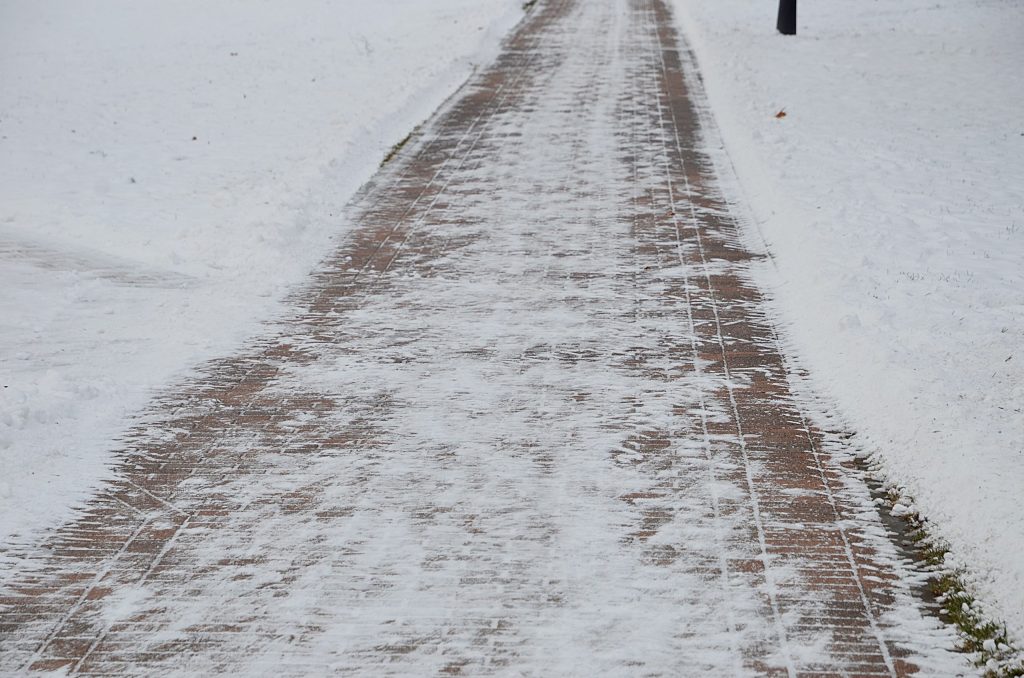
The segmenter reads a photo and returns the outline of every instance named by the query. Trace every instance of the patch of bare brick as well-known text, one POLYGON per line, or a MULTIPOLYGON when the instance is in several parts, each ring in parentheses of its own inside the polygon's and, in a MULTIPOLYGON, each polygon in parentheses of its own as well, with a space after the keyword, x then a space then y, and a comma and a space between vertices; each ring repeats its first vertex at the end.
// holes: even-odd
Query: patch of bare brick
POLYGON ((841 444, 810 424, 797 399, 750 268, 759 256, 744 247, 702 143, 699 105, 669 12, 662 0, 552 0, 541 4, 506 42, 497 63, 480 73, 359 195, 350 208, 355 229, 294 298, 294 312, 236 355, 204 365, 198 376, 160 396, 126 439, 116 477, 70 522, 39 545, 10 548, 22 567, 7 577, 0 604, 0 674, 46 671, 130 675, 721 675, 892 676, 951 673, 946 636, 915 602, 906 572, 841 444))

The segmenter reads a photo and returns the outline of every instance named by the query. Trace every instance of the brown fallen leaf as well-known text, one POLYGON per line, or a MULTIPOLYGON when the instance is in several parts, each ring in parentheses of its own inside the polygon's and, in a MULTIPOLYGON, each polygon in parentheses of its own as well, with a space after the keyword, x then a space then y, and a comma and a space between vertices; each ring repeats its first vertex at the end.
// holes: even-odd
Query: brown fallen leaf
POLYGON ((777 119, 781 119, 786 117, 787 115, 785 108, 781 109, 776 113, 774 117, 777 119))

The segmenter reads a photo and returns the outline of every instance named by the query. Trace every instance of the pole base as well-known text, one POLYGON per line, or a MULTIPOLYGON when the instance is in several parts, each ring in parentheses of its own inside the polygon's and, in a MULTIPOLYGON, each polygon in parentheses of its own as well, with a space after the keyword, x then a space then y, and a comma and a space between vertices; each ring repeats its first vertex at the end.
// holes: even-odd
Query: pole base
POLYGON ((797 31, 796 21, 797 19, 797 0, 780 0, 777 24, 777 30, 784 35, 795 35, 797 31))

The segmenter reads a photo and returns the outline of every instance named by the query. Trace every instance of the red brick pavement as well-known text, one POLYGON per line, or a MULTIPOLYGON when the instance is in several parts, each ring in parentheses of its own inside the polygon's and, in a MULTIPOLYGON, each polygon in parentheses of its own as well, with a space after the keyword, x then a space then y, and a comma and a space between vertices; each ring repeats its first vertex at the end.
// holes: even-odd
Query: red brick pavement
POLYGON ((52 670, 91 674, 400 675, 744 675, 893 676, 953 671, 944 633, 923 615, 862 480, 838 442, 807 421, 750 269, 761 257, 744 246, 704 149, 701 101, 667 9, 662 0, 553 0, 541 4, 507 41, 497 63, 480 73, 358 197, 352 208, 355 230, 294 298, 294 312, 236 355, 204 365, 199 376, 162 394, 127 437, 115 479, 42 545, 21 548, 23 570, 10 574, 0 606, 0 673, 52 670))

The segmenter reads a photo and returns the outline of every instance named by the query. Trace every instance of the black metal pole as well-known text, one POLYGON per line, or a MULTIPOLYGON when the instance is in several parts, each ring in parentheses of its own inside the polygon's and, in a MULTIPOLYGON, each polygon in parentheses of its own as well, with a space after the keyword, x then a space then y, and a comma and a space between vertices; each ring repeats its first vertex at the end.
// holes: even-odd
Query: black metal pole
POLYGON ((777 25, 777 29, 781 34, 788 35, 795 35, 797 31, 797 0, 780 0, 779 7, 777 25))

